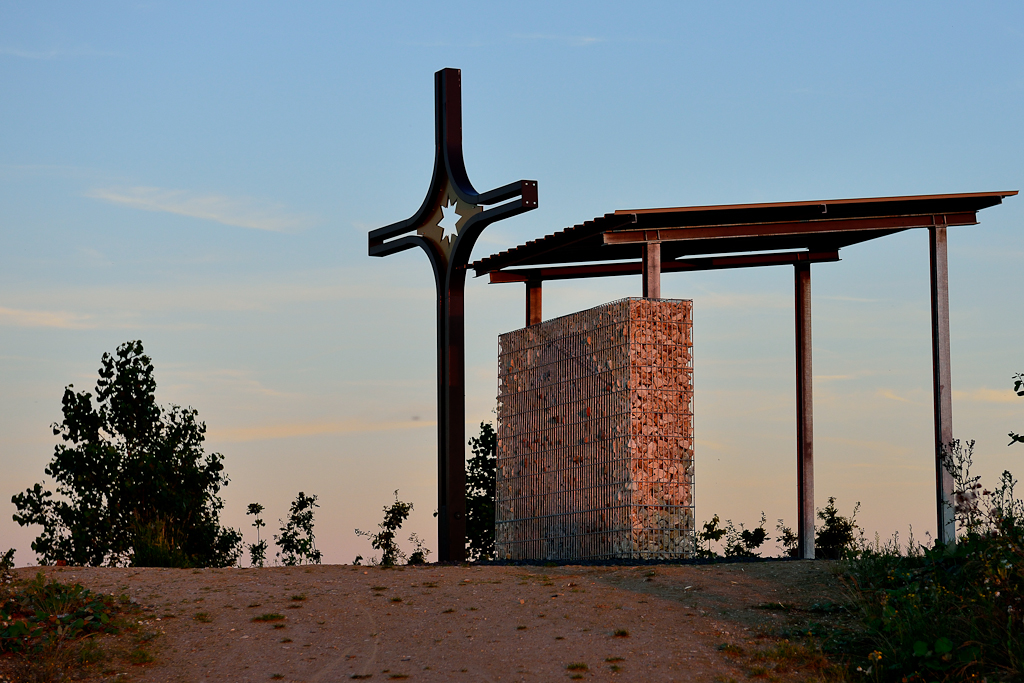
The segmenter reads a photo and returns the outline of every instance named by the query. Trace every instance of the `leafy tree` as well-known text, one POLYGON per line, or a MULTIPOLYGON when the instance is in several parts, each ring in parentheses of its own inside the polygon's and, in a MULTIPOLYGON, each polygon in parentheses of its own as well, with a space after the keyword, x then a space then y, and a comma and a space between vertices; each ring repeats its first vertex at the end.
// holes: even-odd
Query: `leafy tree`
MULTIPOLYGON (((1014 390, 1018 396, 1024 396, 1024 373, 1019 373, 1013 376, 1014 384, 1014 390)), ((1024 443, 1024 435, 1018 434, 1011 431, 1008 435, 1011 440, 1009 445, 1016 443, 1024 443)))
POLYGON ((698 542, 707 542, 707 550, 698 546, 696 556, 710 559, 718 556, 711 549, 712 542, 718 542, 726 535, 727 530, 719 525, 721 521, 717 513, 711 520, 703 524, 703 531, 698 534, 698 542))
POLYGON ((741 522, 739 529, 735 528, 731 520, 727 520, 726 532, 725 557, 760 557, 756 550, 769 538, 765 529, 766 517, 762 511, 759 527, 747 530, 741 522))
POLYGON ((469 440, 473 454, 467 463, 466 484, 466 533, 469 557, 474 560, 491 559, 495 556, 495 514, 497 437, 493 426, 488 423, 480 422, 480 435, 469 440))
POLYGON ((785 524, 783 519, 779 519, 776 528, 779 535, 777 539, 782 546, 784 557, 796 558, 798 554, 798 545, 799 539, 796 533, 792 529, 785 524))
MULTIPOLYGON (((382 551, 382 556, 380 562, 381 566, 394 566, 399 559, 405 559, 405 555, 401 550, 396 541, 397 532, 408 517, 413 508, 413 504, 400 501, 398 497, 398 490, 394 490, 395 500, 393 505, 383 507, 384 519, 379 525, 380 530, 377 534, 367 531, 355 530, 356 535, 369 537, 373 548, 382 551)), ((413 541, 417 544, 415 554, 420 553, 419 557, 425 560, 426 553, 430 552, 422 548, 421 542, 413 541)), ((358 564, 362 560, 361 555, 353 564, 358 564)), ((377 560, 371 560, 374 564, 377 560)))
POLYGON ((321 564, 322 554, 315 546, 315 539, 313 529, 314 508, 319 507, 316 502, 317 495, 307 496, 301 491, 291 505, 288 520, 280 529, 281 535, 274 535, 275 542, 282 551, 275 554, 285 566, 293 566, 307 564, 321 564))
POLYGON ((860 508, 859 502, 855 505, 853 513, 849 518, 839 515, 835 502, 835 497, 830 497, 827 506, 822 510, 817 511, 817 516, 824 524, 816 529, 815 548, 815 556, 819 559, 841 559, 853 556, 856 552, 856 542, 854 530, 859 528, 856 522, 856 515, 860 508))
POLYGON ((425 547, 424 542, 414 531, 409 537, 409 541, 414 544, 414 550, 409 556, 407 564, 411 565, 422 565, 426 564, 426 559, 431 551, 425 547))
POLYGON ((41 484, 11 498, 18 511, 13 518, 21 525, 41 525, 44 529, 31 545, 43 565, 64 561, 70 565, 113 566, 231 566, 241 552, 241 533, 220 526, 219 514, 224 505, 217 493, 228 483, 220 453, 204 454, 205 424, 197 420, 197 410, 175 406, 161 408, 155 401, 154 367, 140 340, 119 345, 115 355, 104 353, 94 395, 67 387, 63 397, 63 421, 51 427, 62 439, 44 472, 55 480, 59 500, 41 484))
POLYGON ((253 525, 257 531, 257 542, 249 544, 249 548, 251 563, 252 567, 263 567, 266 557, 266 553, 268 546, 266 539, 260 540, 260 528, 266 526, 264 521, 259 517, 265 508, 260 503, 249 503, 246 515, 254 515, 255 519, 253 525))

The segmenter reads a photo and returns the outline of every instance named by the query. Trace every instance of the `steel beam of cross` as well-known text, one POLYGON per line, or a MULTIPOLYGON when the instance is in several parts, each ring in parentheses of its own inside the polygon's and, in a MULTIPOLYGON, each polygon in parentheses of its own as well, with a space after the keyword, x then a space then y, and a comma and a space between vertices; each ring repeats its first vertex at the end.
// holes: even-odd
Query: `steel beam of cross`
POLYGON ((435 156, 433 174, 428 191, 419 209, 408 219, 369 232, 369 255, 381 257, 416 247, 422 248, 430 261, 435 278, 437 317, 438 512, 439 560, 457 562, 465 559, 466 502, 465 491, 465 417, 464 292, 467 267, 473 246, 484 229, 492 223, 535 209, 538 205, 536 181, 522 180, 482 193, 473 188, 465 168, 462 145, 461 72, 457 69, 444 69, 435 73, 435 156), (453 235, 440 225, 452 208, 458 216, 453 235))

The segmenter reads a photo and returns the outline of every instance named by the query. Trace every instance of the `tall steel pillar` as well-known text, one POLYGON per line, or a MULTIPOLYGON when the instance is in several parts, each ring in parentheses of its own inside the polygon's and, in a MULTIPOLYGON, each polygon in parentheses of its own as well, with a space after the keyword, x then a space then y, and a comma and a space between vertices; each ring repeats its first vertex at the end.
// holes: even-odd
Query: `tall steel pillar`
POLYGON ((643 287, 642 292, 643 298, 661 299, 660 289, 661 281, 661 242, 643 242, 642 269, 643 287))
POLYGON ((542 322, 542 280, 530 280, 526 282, 526 326, 538 325, 542 322))
POLYGON ((797 438, 798 520, 798 557, 802 559, 815 559, 813 441, 812 356, 811 321, 811 283, 809 263, 798 263, 794 265, 795 287, 796 398, 797 438))
POLYGON ((942 460, 943 450, 953 439, 951 385, 951 365, 948 286, 947 228, 943 217, 935 216, 935 226, 929 228, 932 338, 934 426, 937 510, 937 540, 942 543, 955 543, 955 522, 953 506, 953 476, 944 468, 942 460))

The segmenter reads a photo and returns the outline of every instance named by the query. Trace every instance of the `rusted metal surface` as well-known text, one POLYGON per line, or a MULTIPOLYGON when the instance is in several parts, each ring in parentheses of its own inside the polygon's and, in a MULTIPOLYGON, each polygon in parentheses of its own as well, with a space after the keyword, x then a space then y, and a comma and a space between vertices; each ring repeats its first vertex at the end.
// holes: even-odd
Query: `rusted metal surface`
POLYGON ((481 233, 491 223, 537 208, 537 182, 522 180, 482 193, 477 192, 468 178, 463 159, 461 105, 461 72, 456 69, 444 69, 435 73, 435 156, 433 174, 427 193, 420 207, 411 218, 369 232, 369 255, 380 257, 418 247, 423 249, 431 263, 436 284, 438 367, 438 506, 439 560, 460 561, 465 559, 465 480, 464 293, 466 269, 473 246, 481 233), (453 235, 446 235, 440 224, 446 208, 459 216, 453 235))
POLYGON ((929 229, 931 301, 934 424, 938 541, 945 543, 955 542, 955 522, 953 504, 953 476, 942 466, 942 451, 953 439, 951 388, 951 363, 948 288, 947 229, 943 224, 929 229))
POLYGON ((969 225, 977 223, 976 212, 1002 202, 1003 198, 1016 195, 1016 191, 755 204, 626 210, 607 214, 475 262, 472 266, 478 275, 513 267, 612 261, 640 260, 642 245, 655 231, 662 242, 662 262, 690 256, 796 249, 815 251, 833 250, 908 229, 931 227, 937 215, 945 225, 969 225))
POLYGON ((542 322, 542 280, 535 280, 526 281, 526 326, 536 325, 542 322))
MULTIPOLYGON (((698 226, 675 228, 663 228, 655 231, 647 230, 622 230, 603 233, 604 245, 647 243, 652 232, 657 234, 657 239, 667 242, 678 241, 738 239, 750 241, 769 238, 805 238, 810 234, 820 239, 824 236, 840 235, 849 233, 880 232, 927 226, 933 223, 932 217, 911 215, 836 219, 825 217, 801 221, 750 223, 731 225, 698 226)), ((972 225, 977 223, 975 212, 944 215, 944 219, 951 225, 972 225)))
POLYGON ((691 556, 694 547, 693 469, 692 302, 676 300, 625 299, 499 336, 499 367, 496 544, 499 559, 676 558, 691 556))
MULTIPOLYGON (((661 262, 661 272, 685 272, 770 266, 806 263, 838 262, 840 258, 837 250, 820 252, 810 252, 804 251, 682 259, 661 262)), ((491 284, 499 283, 541 281, 636 275, 643 275, 643 264, 635 262, 621 263, 607 263, 577 266, 558 266, 538 268, 524 268, 494 271, 489 274, 491 284)))
POLYGON ((642 291, 643 297, 657 299, 661 298, 661 242, 648 242, 643 245, 642 262, 642 291))
POLYGON ((796 393, 798 512, 798 557, 805 559, 815 559, 814 519, 815 515, 813 453, 812 337, 811 332, 811 289, 810 264, 799 264, 794 266, 795 296, 796 393))

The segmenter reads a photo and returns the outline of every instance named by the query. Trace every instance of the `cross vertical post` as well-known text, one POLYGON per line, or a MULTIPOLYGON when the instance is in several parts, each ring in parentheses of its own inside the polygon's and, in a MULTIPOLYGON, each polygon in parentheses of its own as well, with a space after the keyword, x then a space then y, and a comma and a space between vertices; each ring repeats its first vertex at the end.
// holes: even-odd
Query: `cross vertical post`
POLYGON ((466 521, 465 486, 465 341, 464 299, 466 271, 473 246, 484 229, 492 223, 535 209, 538 205, 536 181, 522 180, 482 193, 476 191, 468 177, 463 160, 461 106, 461 72, 457 69, 443 69, 435 73, 435 154, 433 174, 427 194, 417 212, 408 219, 369 232, 369 255, 381 257, 418 247, 426 253, 435 277, 437 314, 438 514, 438 560, 444 562, 458 562, 466 559, 465 536, 466 521), (452 233, 441 223, 452 214, 459 216, 452 233))

